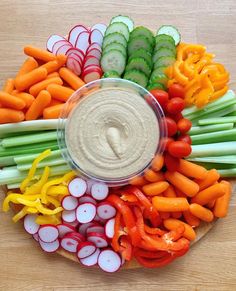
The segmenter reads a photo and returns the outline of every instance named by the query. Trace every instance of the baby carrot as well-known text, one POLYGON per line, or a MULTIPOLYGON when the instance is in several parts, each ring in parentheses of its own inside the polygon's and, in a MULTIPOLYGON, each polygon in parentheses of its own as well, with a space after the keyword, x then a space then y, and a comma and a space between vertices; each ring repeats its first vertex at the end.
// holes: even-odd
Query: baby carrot
POLYGON ((14 89, 14 79, 7 79, 4 85, 3 90, 5 92, 11 94, 14 89))
POLYGON ((146 179, 142 176, 137 176, 133 178, 129 181, 129 185, 130 184, 134 186, 142 186, 147 184, 148 183, 146 179))
POLYGON ((149 184, 143 186, 142 188, 145 194, 148 195, 152 196, 160 194, 163 192, 168 188, 169 184, 168 182, 164 181, 159 181, 161 182, 157 182, 149 184))
POLYGON ((45 68, 47 70, 48 74, 58 71, 63 65, 65 65, 67 57, 64 55, 58 55, 56 58, 56 60, 50 61, 42 65, 41 68, 45 68))
POLYGON ((197 203, 201 205, 205 205, 209 202, 220 197, 224 195, 226 191, 226 187, 224 184, 220 183, 217 183, 199 192, 196 196, 192 198, 191 203, 197 203))
POLYGON ((28 58, 27 58, 23 64, 18 72, 17 77, 24 74, 28 73, 33 70, 37 68, 38 67, 38 63, 34 58, 30 57, 28 58))
POLYGON ((56 60, 58 61, 58 65, 59 63, 62 67, 63 66, 65 65, 67 60, 67 56, 63 54, 60 54, 56 56, 56 60))
POLYGON ((226 193, 221 197, 217 199, 215 203, 213 212, 216 217, 220 217, 221 218, 226 216, 228 211, 229 203, 232 189, 231 188, 231 184, 227 181, 222 180, 221 183, 223 183, 226 187, 226 193))
POLYGON ((175 211, 177 212, 172 212, 171 215, 173 218, 177 219, 181 218, 182 214, 182 212, 180 211, 175 211))
POLYGON ((183 214, 184 218, 187 223, 188 224, 192 227, 196 227, 200 225, 200 219, 195 216, 188 210, 186 211, 184 211, 183 214))
POLYGON ((1 103, 3 107, 11 108, 13 109, 20 110, 24 108, 26 104, 25 103, 23 100, 18 97, 12 95, 3 91, 0 91, 0 103, 1 103))
POLYGON ((43 118, 46 119, 55 119, 59 118, 63 105, 64 104, 60 104, 52 106, 51 106, 44 109, 43 114, 43 118))
POLYGON ((57 100, 61 101, 66 102, 69 98, 75 91, 71 89, 60 85, 54 84, 50 84, 47 88, 48 91, 51 95, 51 97, 57 100))
POLYGON ((46 79, 54 78, 55 77, 59 77, 60 76, 58 72, 55 72, 48 74, 46 79))
POLYGON ((207 170, 203 167, 194 163, 188 161, 183 159, 180 159, 179 161, 178 168, 178 172, 179 172, 185 176, 188 177, 200 179, 204 179, 205 178, 207 174, 207 170))
POLYGON ((151 166, 154 171, 160 171, 162 168, 164 164, 164 159, 163 155, 156 155, 153 160, 152 163, 152 165, 151 166))
POLYGON ((178 172, 168 172, 168 170, 165 174, 166 179, 174 186, 188 196, 191 197, 195 196, 198 193, 199 189, 199 185, 185 176, 178 172))
POLYGON ((47 106, 49 107, 60 104, 64 104, 64 103, 60 101, 55 99, 51 99, 51 101, 49 105, 47 106))
POLYGON ((190 208, 189 209, 192 214, 202 220, 208 222, 212 222, 214 218, 212 211, 196 203, 192 203, 194 204, 190 204, 190 208))
POLYGON ((199 189, 202 190, 206 189, 207 188, 212 185, 219 180, 220 176, 216 169, 212 169, 208 171, 206 177, 203 179, 199 180, 195 179, 197 180, 193 180, 199 185, 199 189))
POLYGON ((159 211, 160 218, 163 220, 165 220, 169 218, 170 218, 170 212, 165 212, 159 211))
POLYGON ((0 124, 9 123, 13 123, 20 122, 24 120, 24 113, 21 111, 5 108, 0 108, 0 124))
POLYGON ((74 90, 76 90, 83 86, 85 83, 75 74, 70 70, 67 68, 64 67, 59 70, 59 73, 62 79, 68 83, 74 90))
POLYGON ((164 181, 164 175, 163 173, 159 171, 160 172, 156 172, 151 169, 149 169, 145 171, 144 176, 147 181, 151 182, 155 182, 164 181))
POLYGON ((30 87, 29 91, 31 95, 36 96, 38 95, 40 91, 44 90, 51 84, 55 84, 62 85, 63 83, 62 79, 58 77, 56 77, 52 78, 46 79, 42 81, 37 83, 30 87))
POLYGON ((166 229, 171 230, 175 230, 177 229, 180 224, 181 226, 181 224, 185 226, 185 230, 183 234, 184 237, 190 240, 194 240, 196 238, 196 234, 192 227, 188 224, 180 220, 172 218, 171 218, 164 220, 163 223, 166 229))
MULTIPOLYGON (((213 209, 212 208, 214 207, 216 200, 213 200, 211 201, 206 204, 207 208, 213 209)), ((219 197, 218 199, 220 199, 219 197)))
POLYGON ((51 96, 49 92, 45 90, 42 90, 36 98, 26 113, 25 118, 27 120, 34 120, 40 117, 43 113, 44 108, 49 104, 51 100, 51 96))
POLYGON ((168 185, 170 186, 163 192, 163 195, 166 197, 170 197, 171 198, 176 197, 176 194, 173 186, 172 185, 168 185))
POLYGON ((152 203, 155 208, 159 211, 175 212, 178 211, 185 211, 189 209, 189 204, 186 198, 178 198, 162 197, 156 196, 152 198, 152 203))
POLYGON ((174 188, 176 195, 176 197, 182 197, 186 198, 189 197, 177 188, 174 188))
POLYGON ((20 76, 16 77, 15 82, 15 86, 17 90, 22 91, 41 81, 45 79, 47 75, 47 70, 44 68, 36 68, 30 72, 20 76))
POLYGON ((56 59, 56 57, 55 55, 51 53, 46 50, 41 49, 36 47, 31 46, 28 46, 24 47, 24 53, 29 56, 33 57, 42 61, 47 62, 52 61, 56 59))
POLYGON ((30 94, 23 92, 19 92, 16 90, 15 89, 12 93, 12 95, 16 96, 23 100, 25 103, 25 108, 29 108, 35 99, 34 96, 33 96, 30 94))

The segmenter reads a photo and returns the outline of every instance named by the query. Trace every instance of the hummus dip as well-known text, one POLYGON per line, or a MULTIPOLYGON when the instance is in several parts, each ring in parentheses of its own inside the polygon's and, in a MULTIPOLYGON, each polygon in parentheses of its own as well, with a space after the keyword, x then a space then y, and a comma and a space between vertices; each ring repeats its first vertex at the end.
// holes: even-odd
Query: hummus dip
POLYGON ((118 88, 114 87, 101 89, 94 91, 81 99, 73 109, 67 120, 65 130, 65 138, 68 151, 72 159, 83 172, 88 175, 105 180, 126 178, 136 174, 144 169, 150 162, 154 156, 159 143, 159 124, 154 111, 139 94, 127 89, 118 88))

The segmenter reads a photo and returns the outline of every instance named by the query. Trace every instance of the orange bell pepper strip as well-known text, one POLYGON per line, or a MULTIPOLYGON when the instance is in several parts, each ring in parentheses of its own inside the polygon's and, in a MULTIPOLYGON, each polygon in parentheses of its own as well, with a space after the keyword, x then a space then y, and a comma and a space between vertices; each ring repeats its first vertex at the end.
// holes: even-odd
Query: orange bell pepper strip
POLYGON ((178 82, 179 83, 184 86, 188 84, 189 81, 188 77, 185 76, 182 72, 181 65, 183 65, 183 62, 177 61, 176 61, 173 66, 173 70, 175 78, 178 82))
POLYGON ((228 90, 229 89, 228 86, 226 86, 220 90, 215 91, 212 95, 210 99, 210 101, 212 101, 217 99, 225 94, 228 90))

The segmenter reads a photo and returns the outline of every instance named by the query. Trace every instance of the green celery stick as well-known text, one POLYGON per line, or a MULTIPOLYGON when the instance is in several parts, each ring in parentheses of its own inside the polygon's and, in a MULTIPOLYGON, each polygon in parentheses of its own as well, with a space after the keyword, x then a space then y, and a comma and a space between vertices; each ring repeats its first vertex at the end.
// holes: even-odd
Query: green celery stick
MULTIPOLYGON (((34 154, 33 154, 21 156, 16 156, 14 159, 14 160, 17 165, 29 163, 34 161, 35 157, 36 159, 38 155, 38 153, 34 154)), ((51 151, 51 152, 50 156, 44 159, 45 161, 49 159, 56 158, 62 157, 61 156, 61 151, 59 150, 54 150, 56 151, 51 151)))
POLYGON ((192 152, 189 158, 198 157, 218 156, 227 155, 235 155, 236 153, 236 142, 234 141, 231 141, 227 142, 223 142, 207 144, 197 145, 192 145, 192 152))
POLYGON ((236 141, 236 128, 228 130, 214 132, 195 135, 191 136, 192 141, 192 145, 202 144, 206 144, 220 142, 232 141, 236 141))
POLYGON ((222 131, 225 130, 233 129, 234 125, 233 123, 224 123, 226 124, 221 124, 201 126, 192 126, 190 131, 187 133, 191 136, 206 133, 214 132, 222 130, 222 131))
POLYGON ((227 156, 220 156, 202 157, 198 157, 188 158, 189 161, 196 162, 209 163, 226 164, 236 164, 236 155, 229 155, 227 156))
MULTIPOLYGON (((53 158, 46 160, 46 159, 39 163, 37 167, 38 168, 43 168, 47 166, 52 167, 50 166, 64 165, 62 164, 66 165, 66 161, 62 158, 53 158)), ((24 164, 17 164, 17 169, 20 171, 24 171, 28 170, 32 167, 32 163, 28 163, 24 164)))
POLYGON ((215 124, 232 123, 236 123, 236 116, 228 116, 226 117, 214 118, 200 119, 198 122, 199 125, 210 125, 215 124))

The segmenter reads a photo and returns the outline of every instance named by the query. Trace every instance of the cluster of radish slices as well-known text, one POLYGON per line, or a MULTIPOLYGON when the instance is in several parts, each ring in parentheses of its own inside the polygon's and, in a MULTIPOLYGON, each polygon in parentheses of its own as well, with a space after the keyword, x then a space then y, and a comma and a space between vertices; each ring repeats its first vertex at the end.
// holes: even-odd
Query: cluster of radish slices
POLYGON ((64 36, 56 35, 51 35, 47 41, 47 49, 51 52, 56 55, 61 54, 65 54, 67 57, 67 61, 66 66, 79 76, 87 83, 101 78, 102 74, 102 70, 100 65, 100 61, 102 50, 101 48, 105 31, 107 26, 104 24, 97 23, 89 29, 82 25, 77 25, 70 30, 67 40, 64 36))
POLYGON ((60 247, 65 250, 71 253, 76 254, 81 264, 87 267, 97 265, 104 271, 109 272, 114 272, 118 270, 124 262, 120 256, 109 247, 111 240, 114 235, 114 229, 116 210, 110 203, 105 200, 109 193, 109 189, 106 184, 90 181, 86 181, 80 178, 74 178, 68 185, 70 195, 64 197, 61 203, 64 210, 62 213, 62 223, 58 225, 53 225, 49 224, 40 226, 35 221, 36 215, 27 215, 24 220, 24 228, 36 240, 44 251, 52 253, 57 251, 60 247))

